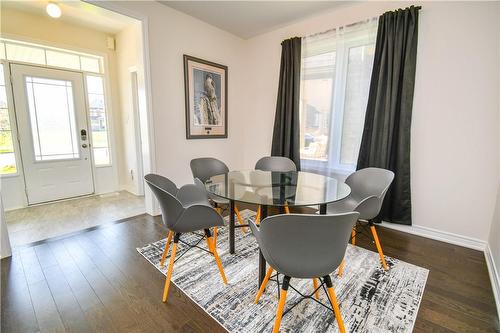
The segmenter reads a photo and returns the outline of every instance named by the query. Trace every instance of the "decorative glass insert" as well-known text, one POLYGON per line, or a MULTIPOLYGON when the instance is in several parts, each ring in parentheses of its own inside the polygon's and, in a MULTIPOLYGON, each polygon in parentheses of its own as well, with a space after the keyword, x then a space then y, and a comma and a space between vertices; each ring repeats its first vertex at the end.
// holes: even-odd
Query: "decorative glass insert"
POLYGON ((71 81, 32 77, 29 76, 25 78, 27 91, 32 138, 36 162, 37 161, 76 159, 80 157, 75 117, 75 110, 72 86, 71 81))

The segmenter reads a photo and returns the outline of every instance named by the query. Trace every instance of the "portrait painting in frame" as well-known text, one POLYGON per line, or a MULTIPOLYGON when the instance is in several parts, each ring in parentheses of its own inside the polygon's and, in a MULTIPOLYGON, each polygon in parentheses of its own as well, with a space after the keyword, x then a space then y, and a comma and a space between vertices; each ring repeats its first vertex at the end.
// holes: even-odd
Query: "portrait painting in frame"
POLYGON ((184 54, 184 66, 186 122, 186 139, 227 138, 227 130, 228 126, 227 117, 228 112, 227 105, 227 82, 228 70, 227 66, 222 65, 190 56, 184 54))

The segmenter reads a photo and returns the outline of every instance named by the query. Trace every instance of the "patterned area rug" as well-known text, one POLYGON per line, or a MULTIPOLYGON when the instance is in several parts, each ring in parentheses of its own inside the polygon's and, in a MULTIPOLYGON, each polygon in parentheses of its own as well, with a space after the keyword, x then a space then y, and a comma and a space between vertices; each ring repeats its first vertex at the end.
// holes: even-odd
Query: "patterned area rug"
MULTIPOLYGON (((175 263, 172 281, 189 297, 230 332, 268 332, 272 331, 278 301, 277 286, 276 282, 270 282, 258 304, 253 303, 257 291, 258 249, 257 244, 249 228, 244 233, 242 229, 236 229, 236 255, 228 254, 228 228, 219 228, 217 247, 229 284, 224 286, 212 256, 201 250, 194 248, 187 252, 175 263)), ((346 254, 346 263, 343 276, 339 277, 335 273, 331 275, 347 332, 377 333, 382 332, 412 332, 424 290, 429 270, 390 257, 386 257, 390 269, 386 272, 380 267, 378 254, 359 247, 349 245, 346 254)), ((332 312, 311 300, 307 299, 301 302, 283 317, 280 332, 338 332, 338 327, 332 312)), ((141 254, 162 273, 166 274, 168 258, 164 267, 160 269, 159 264, 166 240, 163 239, 136 250, 141 254)), ((292 279, 290 284, 304 294, 312 294, 313 288, 311 280, 292 279)), ((288 293, 285 310, 295 304, 301 297, 291 289, 288 293)), ((186 234, 180 238, 189 243, 198 241, 198 235, 186 234)), ((241 215, 246 219, 253 219, 256 213, 245 209, 241 215)), ((187 246, 179 242, 177 256, 182 255, 187 246)), ((329 304, 325 293, 320 289, 320 299, 324 304, 329 304)), ((207 245, 203 240, 199 246, 207 245)))

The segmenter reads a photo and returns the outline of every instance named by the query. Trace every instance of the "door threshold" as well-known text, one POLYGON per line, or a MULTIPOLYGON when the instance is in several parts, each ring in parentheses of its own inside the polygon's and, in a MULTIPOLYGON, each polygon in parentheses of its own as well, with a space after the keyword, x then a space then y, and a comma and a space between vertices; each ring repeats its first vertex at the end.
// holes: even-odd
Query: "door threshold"
POLYGON ((88 194, 74 197, 66 198, 55 200, 31 204, 28 203, 27 207, 34 207, 39 206, 56 203, 68 201, 90 197, 96 196, 95 192, 90 194, 88 194))

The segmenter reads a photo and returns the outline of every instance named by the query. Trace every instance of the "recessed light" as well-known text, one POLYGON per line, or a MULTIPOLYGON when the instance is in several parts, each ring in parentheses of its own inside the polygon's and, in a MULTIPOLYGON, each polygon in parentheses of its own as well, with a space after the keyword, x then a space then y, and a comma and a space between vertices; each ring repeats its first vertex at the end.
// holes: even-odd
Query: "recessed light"
POLYGON ((46 7, 46 11, 48 15, 54 18, 59 18, 61 15, 61 9, 58 4, 51 2, 49 2, 46 7))

